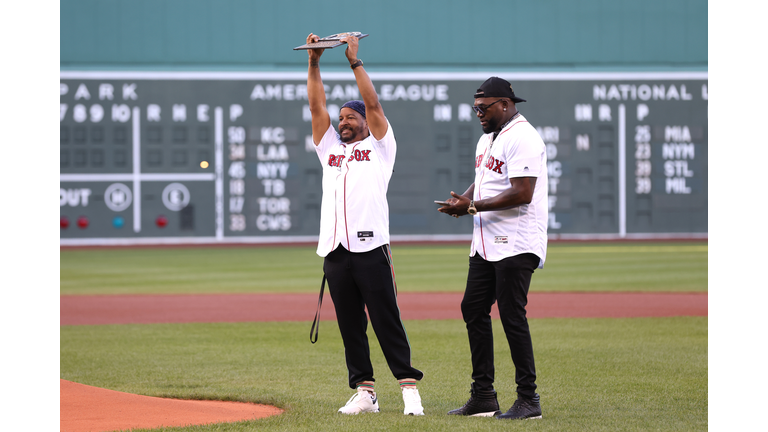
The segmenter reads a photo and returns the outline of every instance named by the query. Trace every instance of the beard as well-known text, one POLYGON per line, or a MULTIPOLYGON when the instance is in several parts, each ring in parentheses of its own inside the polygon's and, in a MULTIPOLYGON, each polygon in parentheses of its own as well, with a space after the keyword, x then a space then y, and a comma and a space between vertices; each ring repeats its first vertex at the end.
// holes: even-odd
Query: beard
POLYGON ((361 125, 359 128, 346 127, 339 131, 340 140, 345 143, 354 142, 356 141, 355 138, 361 135, 364 129, 361 125), (346 137, 343 133, 347 132, 346 137))
POLYGON ((499 125, 499 122, 494 120, 489 119, 485 125, 486 126, 481 126, 484 134, 495 132, 499 125))

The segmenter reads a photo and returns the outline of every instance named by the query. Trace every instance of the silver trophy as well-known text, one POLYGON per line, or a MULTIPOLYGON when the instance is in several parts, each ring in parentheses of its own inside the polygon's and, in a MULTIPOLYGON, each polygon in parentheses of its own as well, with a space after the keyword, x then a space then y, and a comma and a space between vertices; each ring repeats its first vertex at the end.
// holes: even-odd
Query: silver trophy
POLYGON ((305 44, 294 48, 294 50, 319 49, 331 49, 346 43, 340 40, 351 35, 361 39, 368 36, 368 34, 364 34, 360 32, 345 32, 335 34, 321 38, 316 42, 305 44))

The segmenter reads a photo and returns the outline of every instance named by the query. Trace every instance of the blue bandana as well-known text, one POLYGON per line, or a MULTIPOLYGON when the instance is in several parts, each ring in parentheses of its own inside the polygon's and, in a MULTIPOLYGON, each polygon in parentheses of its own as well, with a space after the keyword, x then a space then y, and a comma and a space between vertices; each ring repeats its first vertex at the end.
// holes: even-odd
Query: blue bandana
POLYGON ((347 107, 352 109, 356 111, 361 114, 364 118, 366 118, 365 107, 364 103, 362 101, 356 100, 351 100, 343 105, 342 108, 347 107))

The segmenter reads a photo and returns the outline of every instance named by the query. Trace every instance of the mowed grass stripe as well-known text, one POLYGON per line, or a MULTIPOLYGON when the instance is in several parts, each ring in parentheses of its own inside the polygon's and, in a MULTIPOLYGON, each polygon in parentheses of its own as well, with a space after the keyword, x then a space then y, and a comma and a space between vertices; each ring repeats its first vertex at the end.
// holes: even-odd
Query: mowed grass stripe
MULTIPOLYGON (((125 249, 62 249, 60 255, 60 292, 64 295, 95 294, 253 293, 307 293, 319 291, 323 259, 317 256, 313 246, 283 247, 254 247, 137 248, 125 249)), ((535 271, 531 289, 537 291, 654 291, 707 292, 707 243, 697 243, 621 244, 550 244, 545 268, 535 271)), ((465 286, 469 246, 416 246, 395 245, 392 249, 399 292, 462 292, 465 286)))
MULTIPOLYGON (((655 247, 633 246, 625 246, 619 247, 594 245, 586 247, 550 245, 548 249, 548 257, 552 254, 573 253, 679 253, 689 253, 693 252, 708 253, 708 245, 684 246, 659 246, 655 247)), ((412 248, 399 251, 400 256, 413 256, 425 254, 442 255, 448 255, 460 252, 465 252, 468 256, 469 247, 447 247, 437 248, 433 247, 423 248, 412 248)))

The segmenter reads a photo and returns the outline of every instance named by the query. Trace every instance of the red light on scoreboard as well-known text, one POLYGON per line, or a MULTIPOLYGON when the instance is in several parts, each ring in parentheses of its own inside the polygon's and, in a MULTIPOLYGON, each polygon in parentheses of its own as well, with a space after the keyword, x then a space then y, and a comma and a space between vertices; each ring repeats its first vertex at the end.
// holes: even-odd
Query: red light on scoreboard
POLYGON ((158 227, 163 228, 168 224, 168 219, 163 215, 159 215, 161 216, 158 216, 155 222, 158 227))
POLYGON ((62 229, 67 229, 70 223, 69 220, 66 216, 61 216, 60 219, 60 228, 62 229))
POLYGON ((88 227, 89 223, 89 221, 87 217, 85 216, 80 216, 77 220, 77 224, 79 228, 84 229, 88 227))

